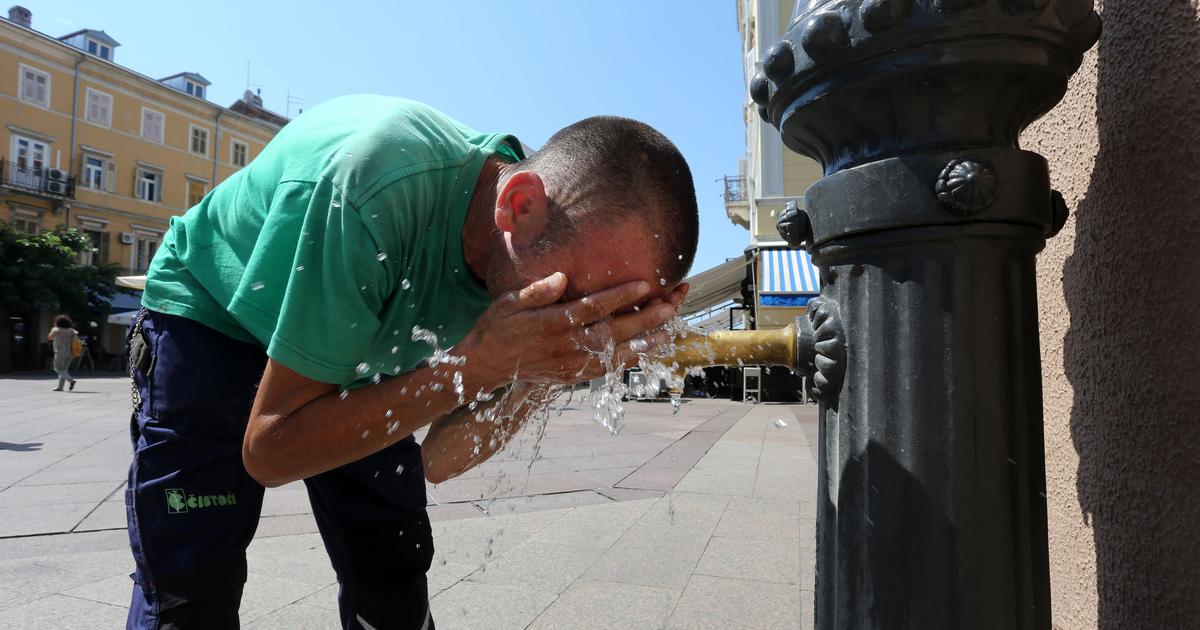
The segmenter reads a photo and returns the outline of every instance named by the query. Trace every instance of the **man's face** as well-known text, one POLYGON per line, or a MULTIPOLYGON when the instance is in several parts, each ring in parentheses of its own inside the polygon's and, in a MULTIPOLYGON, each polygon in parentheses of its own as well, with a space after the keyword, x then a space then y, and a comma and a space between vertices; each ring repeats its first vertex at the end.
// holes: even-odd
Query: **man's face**
POLYGON ((641 225, 630 225, 619 229, 592 229, 576 243, 538 252, 528 249, 515 249, 500 239, 496 245, 498 249, 489 268, 488 289, 494 295, 522 288, 558 271, 567 275, 568 285, 563 300, 571 301, 611 287, 638 280, 646 281, 653 288, 646 301, 663 296, 677 286, 656 265, 662 243, 641 225))

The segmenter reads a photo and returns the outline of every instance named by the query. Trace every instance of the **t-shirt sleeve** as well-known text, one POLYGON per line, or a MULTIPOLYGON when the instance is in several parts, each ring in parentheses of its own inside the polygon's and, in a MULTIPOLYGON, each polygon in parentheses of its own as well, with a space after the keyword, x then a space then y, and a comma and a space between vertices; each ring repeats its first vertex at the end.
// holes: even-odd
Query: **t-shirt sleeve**
POLYGON ((368 354, 370 343, 380 326, 379 316, 384 298, 391 291, 385 270, 378 257, 379 249, 364 226, 360 215, 330 182, 281 183, 276 190, 256 244, 246 264, 245 272, 229 311, 259 339, 267 339, 267 355, 311 380, 343 385, 357 380, 356 368, 368 354))

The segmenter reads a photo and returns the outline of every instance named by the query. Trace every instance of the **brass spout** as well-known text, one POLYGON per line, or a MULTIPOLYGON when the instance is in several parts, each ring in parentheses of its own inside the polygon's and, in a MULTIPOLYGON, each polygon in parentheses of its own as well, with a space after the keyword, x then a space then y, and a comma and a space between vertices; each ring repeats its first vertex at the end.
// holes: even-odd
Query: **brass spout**
POLYGON ((677 337, 675 343, 675 353, 669 360, 675 368, 677 376, 683 376, 689 369, 697 367, 751 365, 778 365, 800 370, 798 344, 799 332, 794 321, 785 328, 773 330, 719 331, 703 334, 690 333, 685 337, 677 337))
POLYGON ((690 333, 675 337, 674 354, 662 360, 674 371, 670 390, 678 395, 685 376, 691 368, 713 366, 773 365, 786 367, 811 378, 815 396, 820 399, 832 399, 840 390, 843 378, 846 349, 836 302, 822 296, 810 301, 808 312, 780 330, 720 331, 708 333, 690 333))

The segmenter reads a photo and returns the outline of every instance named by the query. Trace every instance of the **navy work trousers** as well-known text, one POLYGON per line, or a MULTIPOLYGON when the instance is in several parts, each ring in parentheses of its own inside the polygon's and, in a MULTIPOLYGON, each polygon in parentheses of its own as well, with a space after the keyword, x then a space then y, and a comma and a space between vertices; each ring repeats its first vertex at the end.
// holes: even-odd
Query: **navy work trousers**
MULTIPOLYGON (((244 469, 240 451, 252 403, 267 359, 260 347, 235 340, 191 320, 146 310, 131 329, 131 369, 137 393, 130 429, 134 451, 126 494, 128 528, 136 569, 127 628, 236 628, 239 624, 238 609, 248 569, 245 550, 255 534, 265 490, 244 469)), ((433 551, 419 447, 411 437, 369 457, 305 480, 317 524, 338 579, 340 616, 343 628, 431 628, 426 577, 433 551)))

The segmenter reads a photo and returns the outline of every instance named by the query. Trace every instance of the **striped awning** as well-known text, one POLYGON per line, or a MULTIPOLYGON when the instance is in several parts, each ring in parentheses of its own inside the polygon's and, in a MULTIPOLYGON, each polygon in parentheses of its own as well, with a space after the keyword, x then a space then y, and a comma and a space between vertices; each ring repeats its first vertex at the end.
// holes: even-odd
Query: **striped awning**
POLYGON ((762 249, 760 253, 760 274, 759 294, 815 294, 820 292, 820 276, 807 251, 800 249, 762 249))

